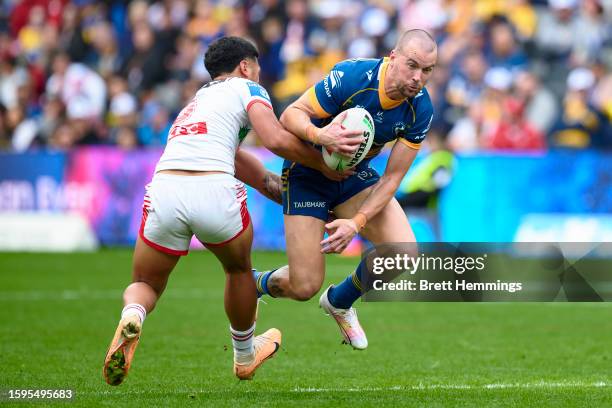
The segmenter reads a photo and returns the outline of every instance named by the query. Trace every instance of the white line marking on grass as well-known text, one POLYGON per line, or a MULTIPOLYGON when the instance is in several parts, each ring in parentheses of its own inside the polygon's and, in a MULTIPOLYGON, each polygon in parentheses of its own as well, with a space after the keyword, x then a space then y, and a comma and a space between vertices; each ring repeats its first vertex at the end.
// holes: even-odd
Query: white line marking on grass
MULTIPOLYGON (((290 390, 277 389, 275 390, 268 390, 264 391, 271 394, 288 392, 299 393, 370 392, 400 391, 455 390, 485 390, 508 389, 556 389, 595 388, 612 387, 612 383, 607 383, 602 381, 593 383, 577 382, 548 382, 543 381, 532 383, 497 383, 477 385, 463 384, 433 384, 399 385, 387 387, 362 387, 340 388, 296 387, 290 390)), ((147 395, 206 394, 231 393, 255 393, 262 392, 262 390, 248 389, 241 389, 233 387, 226 387, 222 389, 204 389, 196 390, 192 389, 167 391, 161 390, 116 390, 82 391, 76 393, 82 395, 147 395)))
POLYGON ((295 392, 305 393, 346 392, 370 392, 393 391, 411 391, 434 390, 473 390, 514 389, 531 389, 564 388, 594 388, 611 387, 612 384, 601 381, 593 383, 575 382, 547 382, 543 381, 534 383, 497 383, 477 385, 461 384, 421 384, 410 386, 372 387, 338 388, 295 387, 292 391, 295 392))

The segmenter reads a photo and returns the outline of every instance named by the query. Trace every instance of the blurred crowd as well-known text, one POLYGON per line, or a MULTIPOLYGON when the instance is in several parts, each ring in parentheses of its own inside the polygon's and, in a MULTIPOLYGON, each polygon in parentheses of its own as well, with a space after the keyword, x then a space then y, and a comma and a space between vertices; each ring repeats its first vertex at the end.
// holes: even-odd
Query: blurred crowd
POLYGON ((428 89, 436 106, 433 133, 455 151, 573 149, 612 149, 612 0, 334 0, 273 0, 251 1, 225 0, 4 0, 0 2, 0 150, 21 152, 40 148, 65 149, 84 144, 118 145, 123 148, 165 145, 166 135, 177 113, 210 78, 202 62, 209 43, 226 34, 251 38, 260 49, 261 83, 270 91, 277 114, 339 61, 346 58, 374 58, 387 55, 404 29, 425 28, 439 41, 439 61, 428 89))

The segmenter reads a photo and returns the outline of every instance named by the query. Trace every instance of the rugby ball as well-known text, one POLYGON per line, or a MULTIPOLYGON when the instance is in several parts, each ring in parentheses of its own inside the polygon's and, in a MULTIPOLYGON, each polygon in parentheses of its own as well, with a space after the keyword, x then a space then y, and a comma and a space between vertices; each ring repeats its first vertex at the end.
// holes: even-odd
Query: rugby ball
POLYGON ((371 148, 375 134, 374 123, 372 118, 368 111, 362 108, 351 108, 346 111, 346 116, 342 124, 346 128, 352 130, 360 130, 363 134, 364 140, 353 154, 348 156, 340 154, 336 152, 331 152, 324 147, 322 152, 324 161, 329 168, 337 171, 341 171, 352 168, 363 160, 371 148))

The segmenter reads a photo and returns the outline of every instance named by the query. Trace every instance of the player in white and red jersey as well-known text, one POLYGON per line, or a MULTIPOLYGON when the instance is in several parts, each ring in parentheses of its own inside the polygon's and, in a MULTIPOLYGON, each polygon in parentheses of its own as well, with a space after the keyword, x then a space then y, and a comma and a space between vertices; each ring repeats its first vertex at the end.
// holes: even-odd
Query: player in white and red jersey
MULTIPOLYGON (((250 254, 253 232, 246 204, 246 191, 242 180, 271 198, 281 202, 279 178, 265 171, 260 161, 238 148, 251 127, 269 150, 285 158, 318 170, 339 181, 343 176, 330 170, 324 163, 319 152, 282 128, 274 114, 266 90, 258 84, 259 76, 258 52, 250 42, 236 37, 226 37, 211 44, 205 56, 205 64, 213 80, 201 88, 190 103, 183 109, 171 128, 165 150, 157 165, 152 182, 148 185, 144 200, 142 222, 133 257, 133 279, 123 295, 125 305, 116 332, 106 356, 103 373, 107 382, 112 385, 119 385, 127 375, 146 315, 153 310, 167 283, 169 275, 182 255, 186 256, 193 234, 220 260, 226 274, 225 309, 229 319, 234 351, 234 374, 241 379, 251 379, 258 367, 279 349, 282 334, 276 329, 271 329, 254 338, 257 295, 251 273, 250 254)), ((357 133, 344 130, 337 120, 322 130, 356 148, 363 138, 350 138, 357 133)))

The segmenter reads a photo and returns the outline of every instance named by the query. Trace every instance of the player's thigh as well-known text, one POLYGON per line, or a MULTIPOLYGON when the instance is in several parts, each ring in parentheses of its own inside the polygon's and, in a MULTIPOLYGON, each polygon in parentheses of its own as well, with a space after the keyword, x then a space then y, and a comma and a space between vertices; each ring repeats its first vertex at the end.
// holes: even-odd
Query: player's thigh
POLYGON ((251 272, 251 250, 253 238, 253 231, 252 224, 250 223, 240 235, 228 242, 220 245, 212 246, 207 244, 207 247, 217 258, 223 266, 225 272, 230 273, 234 273, 251 272))
POLYGON ((395 198, 392 198, 388 204, 374 217, 367 224, 362 233, 364 237, 374 244, 398 242, 415 242, 416 240, 408 219, 404 211, 395 198))
POLYGON ((284 215, 284 221, 289 267, 290 283, 293 288, 300 287, 305 287, 316 293, 322 284, 324 277, 325 269, 324 256, 321 252, 321 248, 320 243, 323 238, 325 221, 314 217, 298 215, 284 215))
POLYGON ((334 215, 338 218, 352 218, 357 212, 371 192, 373 186, 371 186, 359 192, 347 200, 333 208, 334 215))
POLYGON ((137 239, 133 257, 133 271, 132 282, 143 282, 149 284, 159 295, 164 290, 169 276, 179 260, 180 256, 163 252, 153 248, 145 243, 140 236, 137 239))
POLYGON ((200 177, 197 188, 192 190, 189 199, 189 226, 195 235, 221 262, 226 272, 231 273, 250 272, 251 266, 250 256, 253 237, 253 230, 247 206, 247 193, 244 184, 227 174, 218 174, 200 177))
MULTIPOLYGON (((374 244, 393 242, 415 242, 415 237, 405 213, 395 198, 392 198, 389 202, 376 216, 369 220, 361 234, 363 236, 374 244)), ((361 207, 369 195, 373 187, 369 187, 334 208, 334 213, 337 218, 352 218, 361 207)))

